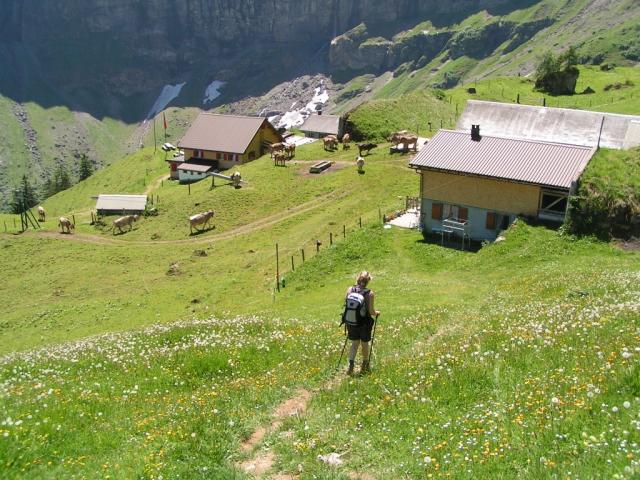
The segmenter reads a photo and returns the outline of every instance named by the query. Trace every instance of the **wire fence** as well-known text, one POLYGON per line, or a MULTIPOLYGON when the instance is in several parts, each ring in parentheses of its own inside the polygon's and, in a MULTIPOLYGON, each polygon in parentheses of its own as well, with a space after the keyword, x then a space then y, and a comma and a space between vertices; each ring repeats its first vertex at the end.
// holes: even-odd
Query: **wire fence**
POLYGON ((403 200, 401 208, 378 207, 377 211, 371 211, 359 216, 355 222, 339 224, 330 223, 329 228, 319 236, 310 240, 303 245, 283 251, 279 242, 275 243, 275 291, 280 292, 287 284, 287 277, 306 262, 335 245, 346 240, 348 236, 370 225, 382 224, 405 213, 410 208, 418 206, 417 197, 398 197, 403 200))

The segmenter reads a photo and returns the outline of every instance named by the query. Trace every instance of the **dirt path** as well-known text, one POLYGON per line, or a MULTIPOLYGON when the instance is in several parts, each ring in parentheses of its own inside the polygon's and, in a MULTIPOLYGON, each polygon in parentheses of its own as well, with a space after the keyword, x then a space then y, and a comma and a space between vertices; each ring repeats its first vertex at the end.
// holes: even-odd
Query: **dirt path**
POLYGON ((324 201, 330 198, 336 199, 346 196, 346 192, 341 193, 329 192, 310 201, 299 205, 288 210, 271 215, 242 226, 217 234, 172 240, 144 241, 129 241, 97 235, 81 233, 69 235, 59 233, 55 231, 27 231, 23 235, 60 240, 64 240, 88 243, 128 246, 178 245, 197 244, 208 243, 212 241, 230 239, 271 226, 296 216, 316 209, 322 206, 324 201))
POLYGON ((144 192, 144 195, 148 195, 153 191, 160 187, 161 184, 164 180, 169 179, 170 175, 168 174, 163 174, 148 185, 144 192))
MULTIPOLYGON (((256 478, 275 480, 297 480, 299 475, 273 471, 276 456, 270 448, 259 449, 259 445, 267 434, 278 431, 287 418, 305 415, 307 406, 313 395, 323 391, 329 391, 338 388, 348 377, 344 375, 344 370, 340 370, 332 375, 320 386, 310 390, 304 389, 297 390, 293 396, 287 399, 275 408, 268 423, 260 426, 240 445, 241 452, 250 455, 244 460, 235 463, 237 468, 256 478)), ((447 324, 441 327, 424 341, 418 342, 421 349, 429 346, 442 337, 450 334, 457 329, 447 324)), ((375 475, 365 472, 345 471, 348 478, 352 480, 375 480, 375 475)), ((283 437, 292 436, 292 432, 285 431, 279 434, 283 437)), ((414 352, 419 346, 414 345, 410 350, 414 352)))

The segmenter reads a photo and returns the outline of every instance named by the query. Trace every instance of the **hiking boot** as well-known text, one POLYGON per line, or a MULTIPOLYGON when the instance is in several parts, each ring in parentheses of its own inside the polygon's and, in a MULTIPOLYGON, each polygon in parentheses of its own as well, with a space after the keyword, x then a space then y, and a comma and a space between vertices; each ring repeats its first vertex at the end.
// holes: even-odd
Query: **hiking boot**
POLYGON ((361 367, 360 371, 360 375, 363 375, 370 372, 370 366, 369 361, 363 361, 361 367))
POLYGON ((349 364, 346 374, 350 376, 353 375, 354 371, 354 361, 351 361, 350 359, 349 364))

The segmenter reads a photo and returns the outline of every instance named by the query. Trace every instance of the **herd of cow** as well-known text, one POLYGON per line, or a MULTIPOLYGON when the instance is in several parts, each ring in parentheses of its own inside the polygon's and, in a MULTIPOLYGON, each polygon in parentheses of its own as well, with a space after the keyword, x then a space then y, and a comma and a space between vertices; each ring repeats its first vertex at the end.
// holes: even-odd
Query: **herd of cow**
MULTIPOLYGON (((402 144, 405 151, 417 150, 418 136, 405 130, 392 134, 388 139, 396 149, 402 144)), ((283 162, 292 159, 295 155, 296 145, 282 142, 270 145, 269 148, 272 158, 283 162)), ((194 230, 203 231, 214 216, 214 212, 210 210, 189 217, 190 231, 192 235, 194 230)), ((130 232, 133 228, 133 224, 139 220, 139 215, 125 215, 113 220, 111 231, 115 234, 116 228, 120 233, 124 233, 123 228, 128 226, 130 232)), ((359 173, 363 173, 364 162, 363 153, 368 154, 378 144, 370 143, 357 144, 359 152, 356 162, 359 173)), ((66 217, 59 217, 58 225, 62 233, 70 234, 75 227, 73 221, 66 217)), ((339 144, 338 136, 328 135, 323 138, 324 149, 330 151, 337 149, 339 144)), ((348 133, 343 135, 341 140, 344 150, 350 149, 351 138, 348 133)), ((39 221, 44 222, 46 218, 46 212, 42 206, 37 206, 39 221)), ((232 176, 235 185, 240 182, 240 174, 236 172, 232 176)))

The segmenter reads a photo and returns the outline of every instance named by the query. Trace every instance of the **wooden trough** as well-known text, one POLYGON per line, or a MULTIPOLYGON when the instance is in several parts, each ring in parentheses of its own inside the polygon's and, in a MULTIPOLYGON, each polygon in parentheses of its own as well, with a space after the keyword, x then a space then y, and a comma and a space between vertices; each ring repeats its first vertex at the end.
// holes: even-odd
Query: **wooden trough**
POLYGON ((321 161, 311 166, 309 170, 310 173, 321 173, 331 167, 332 163, 333 162, 327 161, 321 161))

